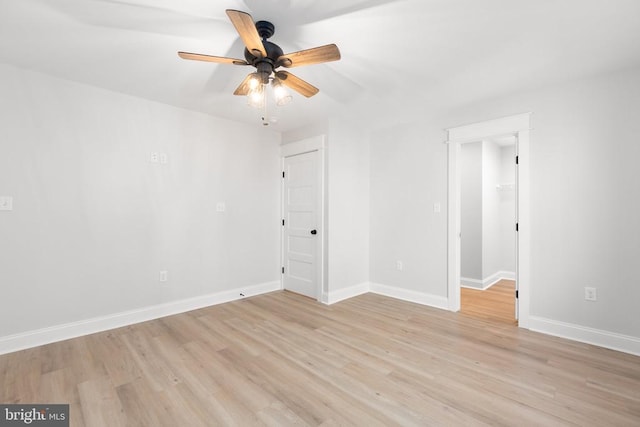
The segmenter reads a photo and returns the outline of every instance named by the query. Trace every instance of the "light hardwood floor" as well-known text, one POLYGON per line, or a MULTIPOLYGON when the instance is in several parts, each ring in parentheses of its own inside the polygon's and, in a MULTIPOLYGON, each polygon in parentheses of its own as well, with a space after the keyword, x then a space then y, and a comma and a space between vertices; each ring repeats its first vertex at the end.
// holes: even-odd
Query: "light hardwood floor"
POLYGON ((481 290, 466 288, 461 288, 461 313, 474 317, 486 320, 491 320, 504 323, 516 325, 515 312, 515 281, 503 279, 486 290, 481 290))
POLYGON ((640 357, 522 330, 514 326, 479 319, 370 294, 327 306, 288 292, 277 292, 62 342, 0 356, 0 403, 71 403, 71 426, 97 426, 328 425, 403 425, 525 425, 640 426, 640 357))

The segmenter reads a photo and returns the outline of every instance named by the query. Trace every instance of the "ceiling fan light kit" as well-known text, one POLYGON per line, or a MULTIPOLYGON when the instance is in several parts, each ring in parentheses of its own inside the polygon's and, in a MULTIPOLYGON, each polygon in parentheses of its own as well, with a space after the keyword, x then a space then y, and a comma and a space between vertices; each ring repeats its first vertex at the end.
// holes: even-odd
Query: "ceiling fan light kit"
POLYGON ((244 55, 245 60, 234 58, 222 57, 186 52, 177 52, 182 59, 238 65, 243 66, 250 65, 256 68, 255 72, 249 74, 234 91, 234 95, 247 96, 249 105, 258 108, 266 108, 267 101, 266 97, 267 87, 271 86, 276 105, 281 106, 289 103, 293 99, 287 88, 291 89, 306 97, 311 97, 318 93, 319 89, 307 82, 284 70, 278 70, 279 67, 290 68, 339 60, 340 54, 338 47, 334 44, 317 47, 287 54, 277 45, 267 40, 275 33, 275 26, 269 21, 259 21, 254 24, 253 18, 245 12, 229 9, 226 12, 245 46, 244 55))
POLYGON ((274 76, 272 83, 273 90, 276 103, 279 107, 287 104, 292 101, 292 97, 288 90, 285 88, 281 80, 274 76))

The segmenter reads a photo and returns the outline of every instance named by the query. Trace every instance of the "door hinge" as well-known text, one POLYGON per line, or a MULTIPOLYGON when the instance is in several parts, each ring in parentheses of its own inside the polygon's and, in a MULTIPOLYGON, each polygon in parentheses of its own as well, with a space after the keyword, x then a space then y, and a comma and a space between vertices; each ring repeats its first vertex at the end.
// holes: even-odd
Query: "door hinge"
POLYGON ((516 223, 516 230, 518 233, 519 229, 519 223, 516 223))
POLYGON ((285 178, 285 171, 283 171, 282 174, 282 178, 285 178))
POLYGON ((516 299, 520 298, 519 297, 519 291, 517 290, 516 289, 515 294, 516 299))
POLYGON ((516 156, 516 163, 518 166, 519 162, 519 156, 516 156))
POLYGON ((285 221, 286 220, 282 219, 282 226, 285 226, 285 221))
POLYGON ((285 269, 283 266, 281 270, 282 272, 283 275, 285 273, 285 269))

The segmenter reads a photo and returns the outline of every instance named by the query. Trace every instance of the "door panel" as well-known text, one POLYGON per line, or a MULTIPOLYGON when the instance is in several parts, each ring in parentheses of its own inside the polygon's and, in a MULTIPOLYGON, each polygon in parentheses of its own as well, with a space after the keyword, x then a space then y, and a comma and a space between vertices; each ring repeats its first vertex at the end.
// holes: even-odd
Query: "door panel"
POLYGON ((312 235, 312 230, 320 230, 319 200, 320 182, 321 177, 319 168, 318 151, 307 153, 284 158, 283 210, 285 222, 283 228, 284 262, 283 285, 285 289, 317 299, 319 295, 318 263, 320 233, 312 235))

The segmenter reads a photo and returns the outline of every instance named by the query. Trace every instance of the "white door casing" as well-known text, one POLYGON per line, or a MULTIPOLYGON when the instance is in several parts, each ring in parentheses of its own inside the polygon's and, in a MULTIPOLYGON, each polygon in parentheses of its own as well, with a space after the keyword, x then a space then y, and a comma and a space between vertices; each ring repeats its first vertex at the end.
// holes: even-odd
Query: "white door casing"
POLYGON ((517 145, 516 151, 518 160, 516 183, 517 194, 516 209, 518 228, 516 244, 516 280, 519 297, 516 301, 516 307, 519 327, 529 328, 530 258, 530 253, 529 184, 529 141, 531 112, 493 120, 447 129, 448 135, 448 173, 448 292, 449 310, 460 311, 460 200, 461 186, 459 157, 461 144, 501 136, 512 135, 516 137, 517 145))
POLYGON ((519 321, 519 308, 520 304, 519 297, 519 282, 518 278, 519 268, 519 253, 518 249, 519 245, 518 218, 519 218, 518 209, 519 186, 518 184, 520 180, 518 175, 519 171, 519 133, 514 136, 516 141, 515 152, 516 159, 515 172, 515 220, 516 224, 515 241, 515 245, 516 249, 515 254, 515 293, 516 291, 514 314, 516 320, 519 321))

